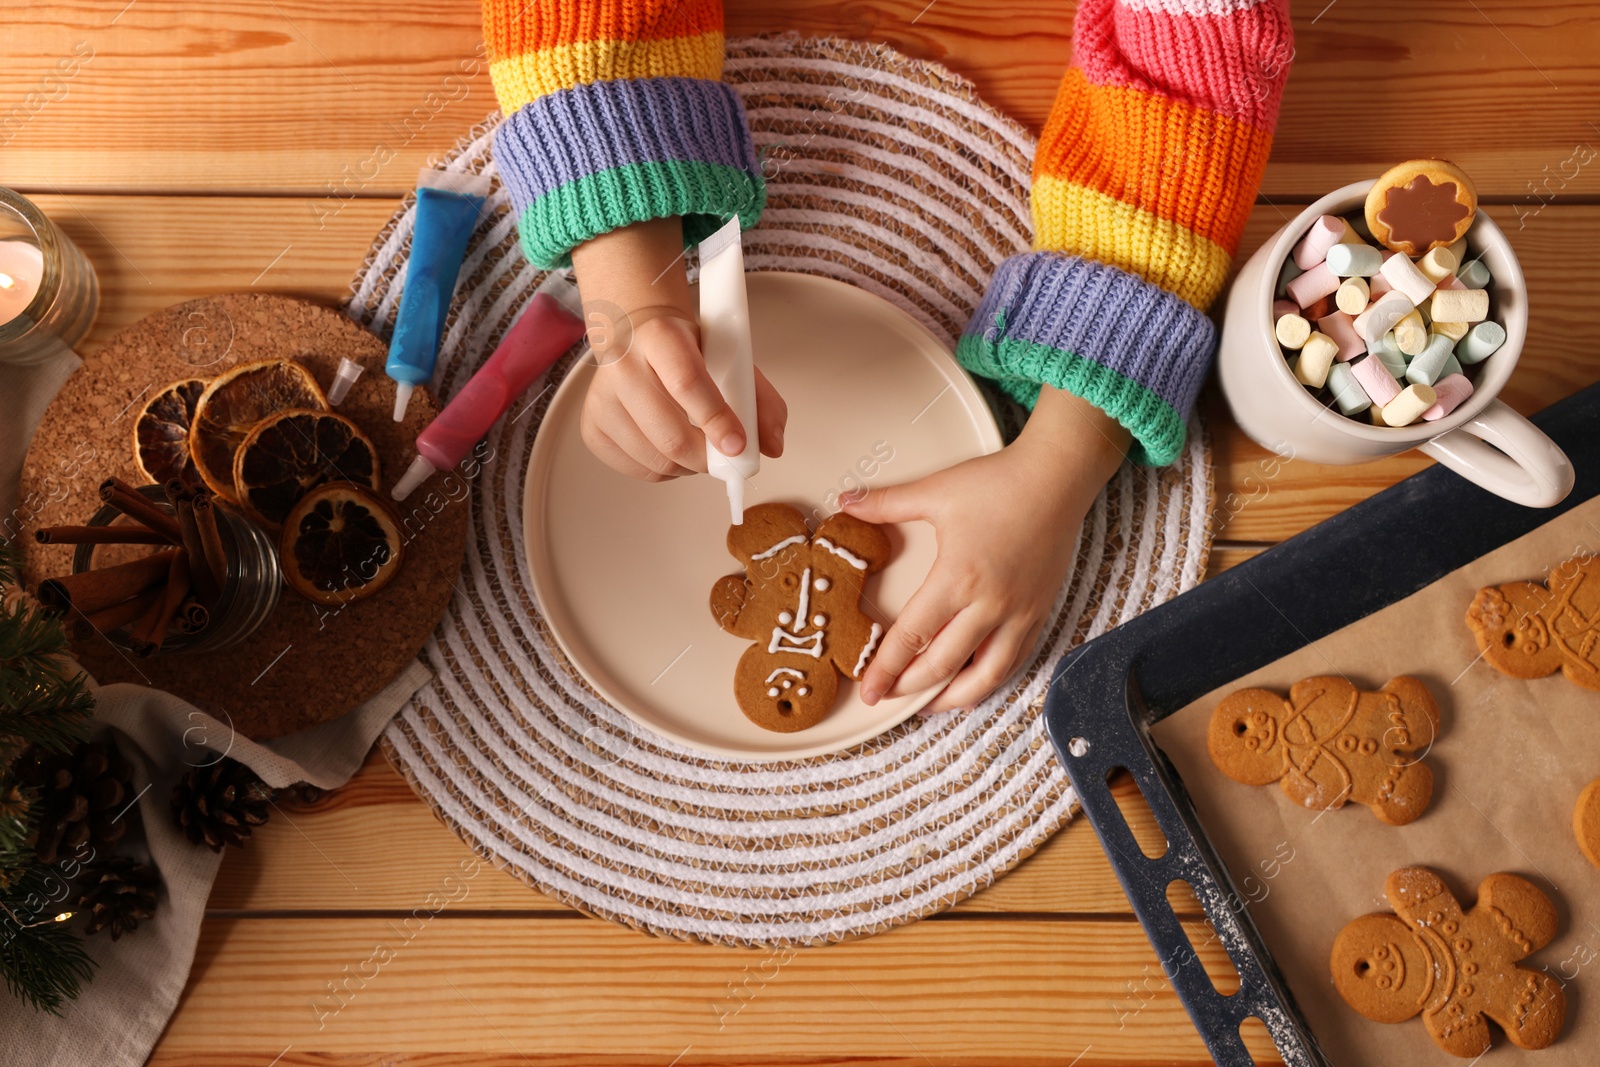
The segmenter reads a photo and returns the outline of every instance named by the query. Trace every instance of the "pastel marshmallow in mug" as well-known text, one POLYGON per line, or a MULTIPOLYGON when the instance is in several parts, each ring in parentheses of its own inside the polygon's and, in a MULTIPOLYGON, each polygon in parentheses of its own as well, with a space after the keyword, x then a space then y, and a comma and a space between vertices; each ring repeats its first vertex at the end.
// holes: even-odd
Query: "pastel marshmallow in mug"
POLYGON ((1369 353, 1367 357, 1351 364, 1352 373, 1372 402, 1381 408, 1402 391, 1395 378, 1379 359, 1369 353))
POLYGON ((1414 309, 1414 302, 1397 290, 1384 294, 1353 321, 1357 332, 1369 345, 1394 328, 1400 320, 1414 309))

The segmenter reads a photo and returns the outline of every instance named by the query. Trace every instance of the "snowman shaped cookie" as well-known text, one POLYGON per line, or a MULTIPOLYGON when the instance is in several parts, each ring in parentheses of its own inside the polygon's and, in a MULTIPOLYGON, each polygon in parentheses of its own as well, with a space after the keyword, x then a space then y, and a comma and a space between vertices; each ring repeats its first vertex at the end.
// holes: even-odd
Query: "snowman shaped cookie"
POLYGON ((739 660, 734 685, 737 702, 746 716, 765 729, 790 733, 813 726, 827 714, 836 699, 839 674, 858 681, 881 640, 885 627, 862 611, 859 600, 867 576, 881 569, 891 553, 888 539, 882 528, 841 513, 828 518, 811 533, 803 513, 788 504, 763 504, 745 510, 743 523, 729 527, 727 549, 745 565, 745 574, 722 577, 711 590, 710 605, 714 618, 725 631, 753 642, 739 660))

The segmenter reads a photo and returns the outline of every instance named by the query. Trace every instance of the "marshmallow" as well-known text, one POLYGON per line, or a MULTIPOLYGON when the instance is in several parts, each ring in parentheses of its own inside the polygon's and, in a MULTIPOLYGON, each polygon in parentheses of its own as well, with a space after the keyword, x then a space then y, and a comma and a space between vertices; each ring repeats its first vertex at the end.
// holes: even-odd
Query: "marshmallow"
POLYGON ((1374 405, 1381 408, 1400 393, 1400 386, 1381 361, 1370 354, 1368 357, 1350 364, 1351 371, 1374 405))
POLYGON ((1286 259, 1280 268, 1277 282, 1274 290, 1276 297, 1281 298, 1285 297, 1287 293, 1287 284, 1304 272, 1290 259, 1286 259))
POLYGON ((1397 291, 1404 293, 1415 305, 1430 297, 1438 284, 1423 274, 1407 255, 1395 255, 1382 263, 1381 271, 1397 291))
POLYGON ((1419 311, 1414 308, 1398 320, 1394 327, 1395 341, 1401 352, 1409 356, 1415 356, 1421 353, 1426 346, 1428 334, 1419 311))
POLYGON ((1287 283, 1287 291, 1289 298, 1295 300, 1300 307, 1305 308, 1320 298, 1332 295, 1337 289, 1341 281, 1324 263, 1319 263, 1287 283))
POLYGON ((1337 361, 1346 362, 1367 351, 1367 344, 1356 332, 1350 315, 1342 311, 1338 311, 1317 320, 1318 329, 1333 340, 1338 346, 1337 361))
MULTIPOLYGON (((1447 358, 1441 375, 1441 379, 1452 375, 1464 375, 1464 370, 1458 359, 1452 351, 1447 358)), ((1434 383, 1437 391, 1437 382, 1434 383)))
POLYGON ((1506 332, 1498 322, 1486 321, 1474 325, 1456 346, 1455 353, 1462 364, 1471 366, 1487 358, 1500 348, 1506 340, 1506 332))
MULTIPOLYGON (((1370 298, 1375 300, 1394 288, 1392 284, 1387 277, 1383 275, 1380 267, 1380 271, 1369 279, 1369 290, 1370 298)), ((1399 253, 1392 250, 1385 250, 1383 257, 1384 262, 1399 253)))
POLYGON ((1383 264, 1382 256, 1378 249, 1366 244, 1337 244, 1326 252, 1325 265, 1337 276, 1344 278, 1360 276, 1369 277, 1377 272, 1383 264))
POLYGON ((1481 258, 1468 261, 1457 271, 1457 277, 1465 289, 1485 289, 1491 279, 1491 274, 1481 258))
POLYGON ((1383 406, 1383 418, 1386 425, 1393 427, 1402 427, 1414 422, 1430 407, 1436 402, 1437 397, 1434 388, 1425 384, 1412 384, 1400 391, 1398 395, 1383 406))
POLYGON ((1430 333, 1447 336, 1454 342, 1458 342, 1469 330, 1471 324, 1434 321, 1429 326, 1430 333))
POLYGON ((1386 293, 1356 318, 1354 324, 1358 334, 1370 344, 1393 328, 1403 317, 1414 309, 1414 302, 1397 290, 1386 293))
POLYGON ((1337 363, 1329 369, 1327 384, 1341 413, 1347 416, 1361 412, 1371 406, 1371 401, 1355 377, 1349 365, 1344 363, 1337 363))
POLYGON ((1302 347, 1293 367, 1294 376, 1303 384, 1315 388, 1320 388, 1325 384, 1329 370, 1338 352, 1338 346, 1332 339, 1321 333, 1313 333, 1302 347))
POLYGON ((1334 294, 1334 302, 1339 311, 1351 316, 1357 315, 1366 309, 1370 301, 1370 290, 1368 280, 1360 277, 1352 277, 1344 280, 1334 294))
POLYGON ((1431 250, 1415 263, 1419 271, 1436 285, 1448 277, 1455 275, 1461 263, 1449 245, 1431 250))
POLYGON ((1488 292, 1482 288, 1461 290, 1439 290, 1432 297, 1432 315, 1434 319, 1443 321, 1475 323, 1483 321, 1488 317, 1489 303, 1488 292))
POLYGON ((1448 337, 1441 335, 1434 335, 1429 340, 1424 350, 1408 363, 1405 379, 1414 384, 1432 385, 1441 378, 1445 376, 1444 371, 1447 361, 1453 358, 1452 350, 1453 344, 1448 337))
POLYGON ((1275 334, 1278 341, 1285 348, 1295 350, 1302 348, 1312 332, 1309 322, 1297 313, 1288 313, 1277 319, 1275 326, 1275 334))
POLYGON ((1369 351, 1380 360, 1393 377, 1397 379, 1404 377, 1408 359, 1400 350, 1395 342, 1393 332, 1381 336, 1377 341, 1368 344, 1369 351))
POLYGON ((1293 250, 1292 258, 1299 269, 1307 271, 1324 261, 1327 252, 1336 245, 1348 229, 1345 220, 1337 216, 1324 215, 1320 216, 1293 250))
POLYGON ((1272 306, 1272 319, 1274 323, 1286 314, 1298 314, 1300 307, 1292 301, 1285 299, 1277 299, 1272 306))
POLYGON ((1457 373, 1442 378, 1434 387, 1436 395, 1435 403, 1425 410, 1421 416, 1424 421, 1432 421, 1442 418, 1450 413, 1473 392, 1472 384, 1464 375, 1457 373))

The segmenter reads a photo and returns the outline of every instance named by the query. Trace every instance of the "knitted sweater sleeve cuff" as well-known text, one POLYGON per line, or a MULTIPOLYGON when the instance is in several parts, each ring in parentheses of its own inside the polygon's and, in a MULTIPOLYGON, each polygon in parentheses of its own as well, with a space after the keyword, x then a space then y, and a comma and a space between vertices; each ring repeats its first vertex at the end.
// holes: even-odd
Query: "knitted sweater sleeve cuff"
POLYGON ((1186 423, 1211 361, 1216 335, 1211 321, 1192 305, 1167 290, 1117 268, 1091 260, 1050 252, 1036 252, 1015 256, 1002 263, 958 345, 957 358, 971 372, 994 380, 1007 394, 1031 409, 1043 383, 1070 392, 1098 406, 1129 430, 1134 440, 1128 458, 1147 465, 1168 465, 1180 455, 1185 439, 1186 423))
POLYGON ((632 223, 669 216, 683 216, 686 245, 699 242, 737 213, 746 228, 757 223, 766 192, 741 101, 730 87, 717 81, 682 76, 599 81, 547 93, 515 111, 495 131, 496 166, 515 210, 522 246, 531 263, 546 269, 569 264, 571 248, 595 236, 632 223))

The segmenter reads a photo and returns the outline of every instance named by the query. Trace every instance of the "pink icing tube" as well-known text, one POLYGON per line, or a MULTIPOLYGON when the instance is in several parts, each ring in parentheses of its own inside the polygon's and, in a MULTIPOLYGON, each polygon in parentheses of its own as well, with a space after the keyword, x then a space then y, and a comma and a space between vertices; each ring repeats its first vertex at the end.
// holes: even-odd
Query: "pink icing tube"
POLYGON ((403 500, 435 471, 448 469, 461 462, 519 397, 585 334, 584 322, 575 311, 579 308, 576 290, 560 275, 551 275, 541 286, 490 357, 418 437, 416 443, 418 455, 390 493, 396 501, 403 500))

